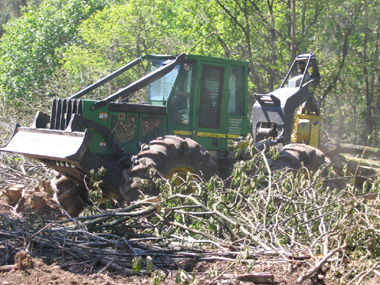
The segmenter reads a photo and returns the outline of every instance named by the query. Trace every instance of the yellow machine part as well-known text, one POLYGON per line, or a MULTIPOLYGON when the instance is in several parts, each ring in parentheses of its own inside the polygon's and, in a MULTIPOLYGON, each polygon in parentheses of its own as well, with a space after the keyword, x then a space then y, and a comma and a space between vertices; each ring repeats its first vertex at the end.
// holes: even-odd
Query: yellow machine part
POLYGON ((320 140, 321 134, 321 126, 323 118, 321 116, 313 115, 298 114, 296 118, 295 130, 294 134, 295 142, 298 143, 304 143, 315 147, 319 147, 320 140))

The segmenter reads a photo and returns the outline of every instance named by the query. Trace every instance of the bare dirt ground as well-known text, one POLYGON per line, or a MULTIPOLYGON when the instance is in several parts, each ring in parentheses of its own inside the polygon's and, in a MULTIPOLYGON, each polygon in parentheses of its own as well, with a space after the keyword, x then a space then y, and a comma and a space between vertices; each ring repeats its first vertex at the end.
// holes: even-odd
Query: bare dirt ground
MULTIPOLYGON (((99 267, 93 267, 89 264, 77 263, 74 260, 70 262, 66 261, 63 263, 59 262, 49 265, 45 264, 42 258, 33 258, 29 257, 28 266, 22 267, 18 265, 14 265, 10 271, 4 272, 0 272, 0 284, 100 284, 206 284, 296 284, 299 274, 303 272, 305 268, 299 267, 289 268, 289 266, 273 265, 259 266, 255 271, 245 275, 237 271, 239 270, 227 271, 221 275, 229 266, 226 262, 198 262, 191 271, 187 272, 180 270, 156 271, 151 274, 127 276, 130 274, 125 274, 108 269, 104 270, 99 267), (255 273, 264 276, 262 283, 252 281, 255 273), (241 281, 245 279, 249 281, 241 281)), ((322 275, 317 278, 305 282, 302 284, 324 284, 322 275)))
MULTIPOLYGON (((219 268, 221 271, 226 268, 226 264, 220 262, 216 262, 211 264, 200 263, 195 268, 194 272, 185 273, 190 276, 180 276, 179 271, 169 271, 160 273, 159 281, 156 281, 154 275, 128 276, 110 271, 100 272, 96 269, 84 268, 83 264, 73 264, 62 269, 62 265, 58 264, 46 265, 40 258, 31 258, 31 264, 30 268, 21 269, 15 268, 8 272, 4 272, 0 273, 0 284, 96 284, 156 284, 186 284, 253 284, 253 282, 247 281, 239 281, 238 274, 231 272, 223 274, 219 278, 212 275, 211 271, 219 268)), ((267 284, 295 284, 298 277, 296 272, 288 272, 279 266, 269 266, 263 269, 274 277, 273 282, 264 282, 267 284)), ((310 280, 303 284, 312 284, 310 280)))

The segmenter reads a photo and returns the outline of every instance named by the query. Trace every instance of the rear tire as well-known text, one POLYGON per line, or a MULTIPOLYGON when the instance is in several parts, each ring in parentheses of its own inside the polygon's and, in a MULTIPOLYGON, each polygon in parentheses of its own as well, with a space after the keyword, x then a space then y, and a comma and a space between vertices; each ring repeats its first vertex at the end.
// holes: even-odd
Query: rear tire
POLYGON ((317 171, 321 165, 326 164, 331 164, 331 161, 327 158, 323 152, 316 148, 312 146, 303 144, 289 144, 284 147, 277 158, 278 159, 268 159, 269 167, 270 165, 271 170, 277 170, 287 168, 294 169, 298 169, 303 166, 312 171, 317 171))
POLYGON ((217 173, 217 167, 207 151, 195 141, 189 138, 183 138, 175 136, 166 136, 163 138, 161 137, 141 146, 141 150, 137 155, 132 158, 132 164, 129 170, 123 170, 124 181, 120 187, 120 193, 126 201, 137 200, 141 191, 146 194, 153 195, 159 195, 159 190, 154 187, 143 187, 151 180, 148 176, 148 170, 153 167, 160 176, 169 179, 175 174, 185 179, 188 172, 198 175, 207 180, 217 173))

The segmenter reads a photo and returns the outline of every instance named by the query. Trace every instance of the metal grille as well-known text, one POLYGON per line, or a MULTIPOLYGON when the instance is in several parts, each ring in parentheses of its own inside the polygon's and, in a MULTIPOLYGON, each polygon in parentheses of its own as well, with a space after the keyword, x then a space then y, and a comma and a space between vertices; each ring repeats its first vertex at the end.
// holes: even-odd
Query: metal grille
POLYGON ((201 99, 200 106, 200 116, 199 123, 200 127, 219 128, 220 106, 220 102, 223 83, 223 79, 224 67, 205 66, 203 70, 202 81, 201 99))
POLYGON ((50 129, 61 130, 65 130, 68 125, 72 115, 73 114, 81 115, 82 113, 83 106, 82 105, 82 100, 78 100, 74 99, 75 100, 63 99, 54 99, 53 104, 51 116, 50 127, 50 129))
POLYGON ((129 115, 125 117, 125 113, 119 113, 119 117, 118 115, 113 115, 112 118, 112 124, 111 131, 114 137, 116 142, 120 145, 131 141, 136 139, 137 121, 137 115, 129 115))

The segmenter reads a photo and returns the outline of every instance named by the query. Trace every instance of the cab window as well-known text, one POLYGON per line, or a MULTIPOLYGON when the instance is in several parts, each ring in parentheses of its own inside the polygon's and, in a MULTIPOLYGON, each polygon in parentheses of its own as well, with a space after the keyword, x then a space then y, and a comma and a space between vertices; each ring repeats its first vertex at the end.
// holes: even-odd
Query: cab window
POLYGON ((244 105, 243 107, 244 101, 244 68, 239 66, 231 66, 230 70, 229 85, 229 92, 228 109, 228 113, 232 115, 239 115, 243 116, 244 114, 244 105))

